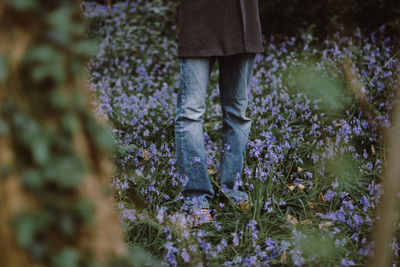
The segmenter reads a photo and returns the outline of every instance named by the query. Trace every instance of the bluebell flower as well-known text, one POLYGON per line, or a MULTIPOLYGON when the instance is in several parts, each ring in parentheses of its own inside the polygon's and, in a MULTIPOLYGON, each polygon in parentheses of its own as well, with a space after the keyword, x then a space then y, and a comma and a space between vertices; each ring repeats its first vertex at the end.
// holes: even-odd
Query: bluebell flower
POLYGON ((352 266, 356 264, 354 262, 353 260, 343 259, 342 258, 340 265, 340 267, 352 266))
POLYGON ((236 248, 239 244, 239 238, 236 232, 235 233, 231 233, 232 237, 233 235, 233 240, 232 240, 234 248, 235 246, 236 248))
POLYGON ((332 201, 335 196, 337 195, 336 192, 335 192, 330 189, 324 194, 324 197, 327 202, 328 201, 332 201))

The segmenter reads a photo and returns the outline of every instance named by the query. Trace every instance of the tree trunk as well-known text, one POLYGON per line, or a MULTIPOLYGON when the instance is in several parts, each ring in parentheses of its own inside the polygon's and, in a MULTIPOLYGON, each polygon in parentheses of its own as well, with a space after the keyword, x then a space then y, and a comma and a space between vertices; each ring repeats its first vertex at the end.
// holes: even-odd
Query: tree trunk
POLYGON ((34 1, 32 5, 25 1, 0 1, 0 225, 0 266, 15 267, 56 265, 60 262, 71 262, 80 266, 90 262, 104 263, 113 257, 119 257, 126 253, 122 230, 109 193, 109 180, 112 175, 113 167, 99 135, 103 130, 94 119, 86 104, 90 95, 84 83, 83 65, 87 57, 76 47, 84 41, 77 0, 75 5, 64 1, 34 1), (70 12, 68 16, 63 16, 64 12, 70 12))

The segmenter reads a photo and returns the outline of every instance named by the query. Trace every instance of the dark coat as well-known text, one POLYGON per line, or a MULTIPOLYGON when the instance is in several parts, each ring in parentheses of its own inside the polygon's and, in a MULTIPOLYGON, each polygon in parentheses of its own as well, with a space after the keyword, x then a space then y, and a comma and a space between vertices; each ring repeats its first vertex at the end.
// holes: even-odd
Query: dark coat
POLYGON ((262 35, 259 17, 258 0, 181 0, 179 9, 178 24, 178 57, 223 56, 242 53, 252 53, 263 52, 262 35))

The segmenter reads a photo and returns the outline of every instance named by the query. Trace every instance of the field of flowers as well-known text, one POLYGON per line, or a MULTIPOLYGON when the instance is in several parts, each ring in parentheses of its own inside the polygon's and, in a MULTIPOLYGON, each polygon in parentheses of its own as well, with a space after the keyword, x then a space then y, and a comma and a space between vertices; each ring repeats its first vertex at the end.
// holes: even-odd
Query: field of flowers
MULTIPOLYGON (((377 130, 373 127, 353 96, 345 77, 342 63, 350 57, 357 75, 364 85, 363 92, 377 114, 380 124, 390 127, 389 115, 394 103, 399 61, 390 38, 386 38, 384 26, 368 36, 357 30, 352 36, 333 35, 327 40, 319 40, 305 32, 300 38, 288 37, 283 40, 269 36, 265 42, 265 53, 257 55, 249 97, 248 115, 253 120, 242 177, 236 183, 249 193, 251 208, 247 211, 240 210, 217 194, 212 203, 213 223, 196 226, 189 223, 180 191, 184 179, 177 174, 174 141, 174 119, 179 78, 176 50, 176 4, 163 4, 161 0, 138 0, 126 5, 115 5, 110 15, 102 6, 85 7, 90 36, 101 41, 99 53, 89 63, 90 84, 96 97, 96 109, 111 122, 117 147, 113 156, 118 167, 112 180, 116 201, 126 228, 126 239, 129 244, 144 248, 165 265, 178 266, 203 264, 203 266, 308 266, 365 266, 372 247, 371 232, 373 223, 376 219, 375 212, 383 187, 380 179, 385 160, 384 141, 377 130)), ((217 192, 220 154, 221 112, 218 89, 218 69, 216 65, 210 80, 204 126, 207 167, 216 193, 217 192)), ((394 266, 400 265, 399 226, 391 245, 395 257, 394 266)))

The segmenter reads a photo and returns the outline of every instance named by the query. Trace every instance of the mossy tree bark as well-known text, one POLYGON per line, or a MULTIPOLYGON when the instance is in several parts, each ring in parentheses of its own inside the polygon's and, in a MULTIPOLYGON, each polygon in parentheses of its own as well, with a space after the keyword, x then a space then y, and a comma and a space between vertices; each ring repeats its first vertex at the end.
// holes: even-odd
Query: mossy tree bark
POLYGON ((84 29, 80 20, 78 1, 18 1, 6 0, 0 2, 0 219, 0 265, 8 267, 29 266, 86 266, 90 263, 106 263, 110 258, 122 256, 126 251, 120 224, 109 193, 109 182, 113 167, 108 158, 107 149, 110 144, 107 133, 92 116, 88 107, 89 92, 84 83, 84 63, 87 59, 87 54, 96 48, 94 44, 84 39, 84 29))

